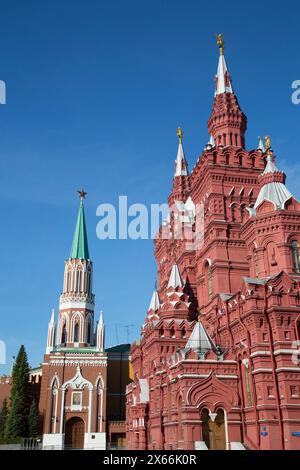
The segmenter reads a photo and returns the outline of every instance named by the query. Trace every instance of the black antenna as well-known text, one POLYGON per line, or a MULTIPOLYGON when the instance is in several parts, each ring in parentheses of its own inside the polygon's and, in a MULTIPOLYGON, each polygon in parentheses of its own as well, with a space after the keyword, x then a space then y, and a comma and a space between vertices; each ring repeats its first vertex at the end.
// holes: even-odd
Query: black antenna
POLYGON ((121 344, 119 342, 118 331, 118 327, 116 323, 115 325, 115 331, 117 344, 121 344))
POLYGON ((131 343, 130 342, 130 328, 134 327, 136 325, 134 324, 130 324, 128 325, 124 325, 125 330, 126 328, 127 338, 127 344, 131 343))

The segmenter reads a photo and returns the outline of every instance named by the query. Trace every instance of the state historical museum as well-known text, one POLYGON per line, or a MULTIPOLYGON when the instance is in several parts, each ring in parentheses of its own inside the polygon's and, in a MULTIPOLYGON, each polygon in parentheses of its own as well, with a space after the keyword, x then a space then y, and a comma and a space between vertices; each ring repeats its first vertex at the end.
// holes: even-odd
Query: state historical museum
POLYGON ((172 190, 168 200, 172 215, 163 222, 155 242, 158 281, 142 329, 141 338, 131 346, 133 382, 127 386, 126 436, 128 449, 300 449, 300 372, 297 342, 300 338, 300 307, 299 292, 300 270, 300 204, 287 189, 284 174, 277 166, 269 137, 260 140, 257 149, 247 150, 245 146, 247 119, 233 90, 224 55, 223 40, 218 35, 220 53, 213 106, 208 122, 209 141, 192 171, 188 173, 182 142, 183 132, 178 128, 179 144, 172 190), (184 226, 183 236, 176 236, 181 222, 184 226))

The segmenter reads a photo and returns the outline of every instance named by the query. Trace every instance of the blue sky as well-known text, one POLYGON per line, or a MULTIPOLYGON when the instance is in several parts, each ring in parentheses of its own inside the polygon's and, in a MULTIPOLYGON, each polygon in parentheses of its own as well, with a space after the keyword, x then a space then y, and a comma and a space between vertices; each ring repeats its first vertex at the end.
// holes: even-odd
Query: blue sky
MULTIPOLYGON (((7 84, 7 104, 0 107, 0 185, 1 209, 0 339, 6 341, 8 364, 22 342, 26 345, 32 366, 42 361, 51 309, 57 307, 62 285, 64 260, 68 257, 78 210, 77 188, 84 186, 89 193, 85 206, 91 256, 94 262, 94 291, 96 295, 96 319, 101 308, 104 312, 107 329, 107 345, 127 340, 126 325, 131 325, 129 339, 137 336, 148 306, 155 280, 155 266, 152 241, 101 241, 96 238, 96 207, 103 202, 116 203, 119 195, 127 195, 130 203, 140 202, 146 204, 165 202, 170 190, 177 147, 176 128, 181 125, 185 132, 184 146, 191 169, 208 138, 206 123, 211 110, 213 95, 213 81, 218 59, 215 34, 222 31, 226 44, 226 59, 241 106, 248 117, 247 148, 255 148, 258 135, 270 133, 279 166, 287 172, 289 189, 300 198, 299 182, 300 107, 291 103, 291 83, 300 77, 299 34, 300 2, 275 3, 270 1, 258 2, 216 1, 212 2, 165 0, 56 1, 2 1, 0 5, 1 17, 0 40, 0 78, 7 84)), ((0 374, 9 367, 0 366, 0 374)))

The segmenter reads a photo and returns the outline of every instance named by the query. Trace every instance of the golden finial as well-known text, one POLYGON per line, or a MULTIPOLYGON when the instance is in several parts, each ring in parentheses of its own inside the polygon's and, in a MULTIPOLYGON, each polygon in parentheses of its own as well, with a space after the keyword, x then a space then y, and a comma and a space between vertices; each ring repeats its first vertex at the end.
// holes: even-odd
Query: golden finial
POLYGON ((82 189, 77 191, 81 200, 85 199, 85 198, 87 194, 87 192, 85 192, 83 188, 82 189))
POLYGON ((184 133, 181 128, 182 127, 178 127, 177 130, 177 135, 179 139, 179 143, 182 143, 182 141, 184 133))
POLYGON ((217 37, 217 44, 219 47, 220 51, 220 55, 223 55, 224 53, 224 47, 225 45, 222 34, 218 34, 217 37))
POLYGON ((271 147, 271 141, 270 136, 265 136, 265 150, 269 153, 270 153, 271 147))

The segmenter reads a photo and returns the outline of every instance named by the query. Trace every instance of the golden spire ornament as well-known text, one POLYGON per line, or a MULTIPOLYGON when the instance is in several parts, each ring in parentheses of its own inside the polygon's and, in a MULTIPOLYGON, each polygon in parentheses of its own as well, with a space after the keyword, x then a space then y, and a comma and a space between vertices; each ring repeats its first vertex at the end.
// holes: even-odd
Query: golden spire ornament
POLYGON ((184 133, 181 128, 182 127, 178 127, 177 130, 177 135, 179 139, 179 143, 182 143, 182 141, 184 133))
POLYGON ((265 150, 269 153, 270 153, 271 147, 271 141, 270 136, 265 136, 265 150))
POLYGON ((220 55, 223 55, 224 53, 224 47, 225 45, 222 34, 218 34, 217 37, 217 44, 219 48, 220 52, 220 55))

